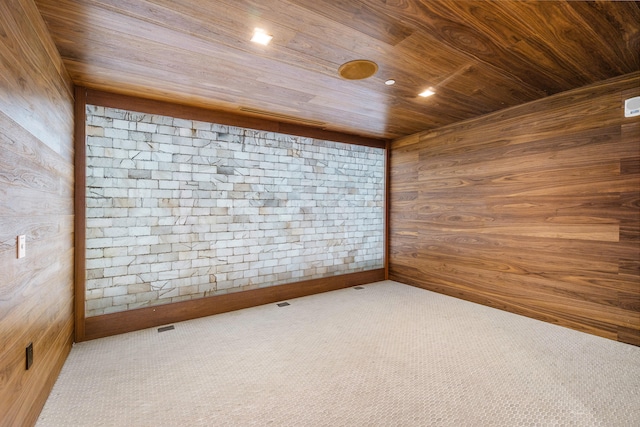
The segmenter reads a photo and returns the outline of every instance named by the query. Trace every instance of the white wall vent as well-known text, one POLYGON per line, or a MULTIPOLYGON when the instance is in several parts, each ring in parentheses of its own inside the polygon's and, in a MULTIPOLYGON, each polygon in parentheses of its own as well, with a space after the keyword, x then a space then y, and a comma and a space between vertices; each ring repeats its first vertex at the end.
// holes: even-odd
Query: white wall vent
POLYGON ((639 97, 635 97, 631 98, 625 100, 625 117, 634 117, 640 115, 640 95, 639 97))

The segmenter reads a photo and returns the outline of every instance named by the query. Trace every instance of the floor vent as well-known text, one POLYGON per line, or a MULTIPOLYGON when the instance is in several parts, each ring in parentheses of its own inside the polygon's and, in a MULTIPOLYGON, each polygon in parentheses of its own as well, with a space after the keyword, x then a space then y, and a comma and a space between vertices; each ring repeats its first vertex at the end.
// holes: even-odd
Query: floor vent
POLYGON ((175 328, 174 325, 168 325, 170 326, 166 326, 158 328, 158 333, 167 331, 176 329, 175 328))
POLYGON ((277 306, 279 307, 283 307, 291 305, 287 302, 281 302, 283 303, 278 303, 277 306))

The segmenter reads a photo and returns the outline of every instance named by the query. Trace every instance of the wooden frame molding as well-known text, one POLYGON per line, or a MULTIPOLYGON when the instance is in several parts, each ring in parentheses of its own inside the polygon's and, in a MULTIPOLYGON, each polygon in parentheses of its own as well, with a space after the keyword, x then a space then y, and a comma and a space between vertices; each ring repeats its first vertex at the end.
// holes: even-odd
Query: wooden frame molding
POLYGON ((75 120, 74 129, 75 137, 75 162, 74 231, 75 258, 74 267, 74 290, 75 342, 84 341, 86 284, 86 108, 86 89, 81 87, 75 87, 75 101, 74 110, 75 120))
POLYGON ((390 212, 391 190, 390 172, 391 168, 391 141, 387 141, 385 148, 385 177, 384 200, 384 208, 383 212, 384 218, 384 259, 383 263, 385 272, 384 277, 385 281, 389 279, 389 264, 390 254, 389 250, 390 246, 390 212))
POLYGON ((75 139, 76 143, 75 162, 75 341, 78 342, 211 315, 344 288, 384 280, 388 277, 389 183, 389 140, 372 138, 329 131, 322 129, 211 110, 201 108, 103 92, 82 87, 75 87, 75 139), (86 117, 85 108, 87 104, 128 110, 241 127, 385 149, 384 216, 384 249, 383 268, 250 290, 155 306, 86 318, 85 312, 86 286, 86 117))

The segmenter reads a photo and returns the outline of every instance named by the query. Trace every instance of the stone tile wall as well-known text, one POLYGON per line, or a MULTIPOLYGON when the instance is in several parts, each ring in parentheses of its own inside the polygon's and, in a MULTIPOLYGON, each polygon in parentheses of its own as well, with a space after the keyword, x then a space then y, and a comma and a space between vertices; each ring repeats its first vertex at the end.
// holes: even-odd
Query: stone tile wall
POLYGON ((384 150, 346 144, 87 105, 87 187, 86 316, 92 316, 152 305, 383 267, 384 150))

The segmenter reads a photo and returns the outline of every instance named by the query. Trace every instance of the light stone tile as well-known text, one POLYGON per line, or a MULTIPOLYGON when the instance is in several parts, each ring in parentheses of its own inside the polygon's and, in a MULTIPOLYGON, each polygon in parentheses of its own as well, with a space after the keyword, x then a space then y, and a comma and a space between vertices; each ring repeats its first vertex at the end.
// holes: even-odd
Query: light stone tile
POLYGON ((98 313, 99 312, 94 312, 88 316, 90 316, 104 314, 108 314, 120 312, 125 311, 129 309, 129 305, 114 305, 116 306, 107 307, 103 309, 98 313))
POLYGON ((151 291, 151 288, 150 283, 135 283, 127 286, 127 293, 130 294, 134 294, 147 292, 151 291))
MULTIPOLYGON (((126 295, 127 293, 127 286, 114 286, 107 288, 103 289, 104 296, 107 297, 113 297, 117 296, 126 295)), ((114 299, 114 305, 119 305, 123 303, 116 302, 114 299)))
POLYGON ((155 301, 158 299, 158 295, 157 291, 149 291, 151 292, 146 292, 138 293, 130 295, 135 297, 135 302, 139 302, 148 303, 155 301))
MULTIPOLYGON (((136 284, 141 284, 153 282, 158 280, 158 277, 159 273, 157 272, 151 272, 149 273, 145 273, 137 274, 136 277, 136 284)), ((159 264, 151 264, 150 266, 153 270, 153 266, 159 264)))
POLYGON ((86 302, 86 306, 87 310, 93 310, 102 309, 113 305, 113 299, 111 298, 98 298, 100 299, 95 299, 87 300, 86 302))
POLYGON ((159 298, 164 299, 178 297, 179 295, 179 288, 173 288, 168 290, 159 292, 159 298))
POLYGON ((114 267, 123 266, 127 266, 131 264, 136 258, 136 256, 131 256, 125 255, 123 256, 117 256, 112 258, 112 266, 114 267))
POLYGON ((181 296, 188 295, 190 295, 198 293, 198 286, 196 285, 190 285, 188 286, 183 286, 178 288, 180 297, 181 296))
POLYGON ((151 272, 151 265, 149 264, 133 264, 128 266, 127 274, 132 275, 137 275, 141 273, 147 273, 151 272))

